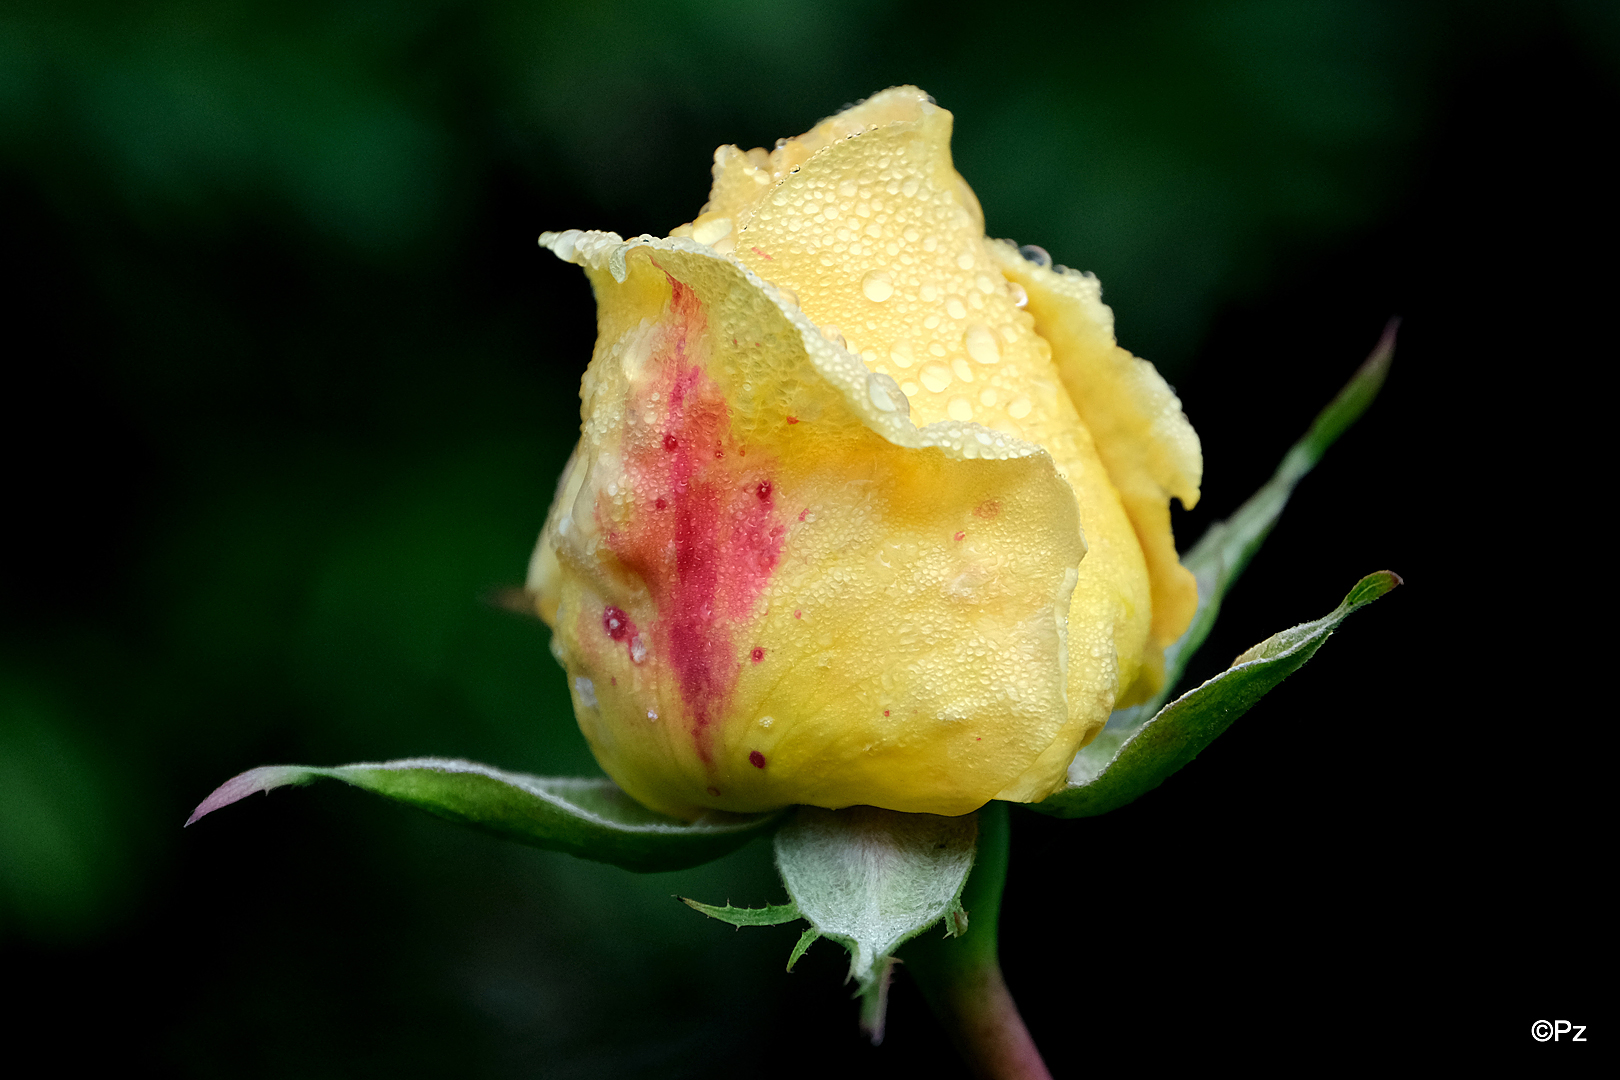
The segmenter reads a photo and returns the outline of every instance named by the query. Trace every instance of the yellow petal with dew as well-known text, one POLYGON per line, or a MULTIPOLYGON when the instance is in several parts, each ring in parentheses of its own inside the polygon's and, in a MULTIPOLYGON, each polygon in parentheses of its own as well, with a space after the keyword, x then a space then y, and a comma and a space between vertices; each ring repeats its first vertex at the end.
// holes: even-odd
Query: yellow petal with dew
MULTIPOLYGON (((1095 276, 1040 264, 1024 258, 1009 241, 995 241, 987 249, 1002 273, 1025 290, 1036 330, 1051 346, 1062 380, 1092 436, 1133 525, 1146 557, 1152 584, 1153 634, 1158 651, 1183 634, 1197 608, 1196 586, 1192 574, 1180 565, 1170 525, 1169 501, 1173 496, 1189 509, 1198 501, 1202 470, 1201 446, 1174 393, 1152 364, 1116 345, 1112 310, 1101 301, 1101 286, 1095 276)), ((1158 688, 1148 682, 1137 689, 1144 700, 1158 688)))
POLYGON ((1153 619, 1149 569, 1132 522, 1030 312, 1023 310, 1025 291, 1005 278, 984 228, 979 203, 949 157, 952 116, 914 87, 897 87, 875 96, 767 154, 724 147, 716 155, 715 184, 704 216, 722 216, 734 225, 732 255, 759 276, 791 290, 809 320, 841 338, 871 370, 899 381, 919 422, 970 421, 1043 446, 1076 492, 1088 553, 1071 605, 1070 727, 1043 758, 1000 795, 1008 800, 1038 800, 1060 785, 1072 751, 1101 730, 1122 688, 1135 684, 1153 619))
POLYGON ((835 808, 860 802, 912 813, 965 814, 998 795, 1068 737, 1066 620, 1083 550, 1074 495, 1045 450, 1010 433, 952 419, 917 427, 898 383, 867 368, 767 282, 695 238, 621 240, 613 234, 570 232, 541 238, 559 256, 584 265, 598 297, 600 337, 582 388, 582 435, 533 561, 530 585, 555 629, 554 648, 567 669, 581 727, 608 775, 647 806, 690 818, 710 809, 756 811, 799 802, 835 808))

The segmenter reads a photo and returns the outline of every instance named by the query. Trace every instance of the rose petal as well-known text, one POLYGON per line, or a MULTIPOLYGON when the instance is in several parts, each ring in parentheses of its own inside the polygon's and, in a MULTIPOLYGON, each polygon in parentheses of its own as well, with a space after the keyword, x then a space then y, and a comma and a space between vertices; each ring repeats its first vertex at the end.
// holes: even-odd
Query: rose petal
MULTIPOLYGON (((1148 647, 1153 608, 1149 566, 1129 515, 1052 360, 1052 351, 997 264, 976 198, 952 165, 949 148, 952 116, 916 88, 900 87, 875 96, 772 152, 764 165, 761 152, 718 154, 715 185, 706 214, 724 213, 739 224, 733 256, 762 277, 791 289, 811 321, 835 326, 872 371, 899 381, 920 424, 943 420, 970 421, 1044 446, 1075 491, 1091 552, 1081 566, 1070 613, 1071 659, 1068 688, 1072 723, 1063 740, 1078 746, 1102 729, 1120 691, 1136 682, 1142 657, 1159 653, 1148 647)), ((1000 797, 1037 800, 1067 763, 1056 749, 1000 797)))
MULTIPOLYGON (((1076 404, 1130 518, 1147 559, 1152 582, 1153 634, 1159 649, 1181 635, 1196 609, 1197 597, 1193 576, 1180 565, 1170 525, 1169 498, 1178 498, 1187 509, 1197 504, 1203 464, 1199 439, 1181 409, 1180 401, 1151 363, 1133 356, 1116 344, 1112 310, 1101 301, 1101 285, 1094 276, 1073 271, 1057 271, 1025 260, 1011 243, 1001 240, 988 247, 1002 273, 1025 288, 1036 329, 1050 344, 1065 387, 1076 404)), ((1157 687, 1146 687, 1148 697, 1157 687)))
POLYGON ((1065 619, 1083 549, 1073 494, 1044 450, 1010 434, 949 420, 917 428, 895 383, 872 374, 766 282, 692 239, 622 241, 612 234, 575 233, 542 238, 586 268, 598 295, 600 340, 582 389, 583 437, 548 521, 531 582, 557 630, 555 646, 570 674, 582 728, 604 768, 624 789, 654 808, 689 817, 708 807, 750 811, 801 802, 833 808, 861 802, 903 811, 961 815, 997 796, 1055 748, 1062 759, 1041 794, 1059 782, 1073 746, 1065 676, 1065 619))

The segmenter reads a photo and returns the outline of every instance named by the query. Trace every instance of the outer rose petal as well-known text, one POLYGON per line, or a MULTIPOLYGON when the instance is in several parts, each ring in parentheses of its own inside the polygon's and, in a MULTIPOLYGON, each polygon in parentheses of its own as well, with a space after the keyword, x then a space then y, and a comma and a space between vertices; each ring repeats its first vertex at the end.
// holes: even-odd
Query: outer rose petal
MULTIPOLYGON (((1193 575, 1180 565, 1170 525, 1169 498, 1178 498, 1187 509, 1197 504, 1203 464, 1199 439, 1181 409, 1181 403, 1151 363, 1135 357, 1116 344, 1112 309, 1101 302, 1101 287, 1095 275, 1044 268, 1024 259, 1008 241, 990 243, 988 251, 1006 277, 1025 287, 1037 332, 1050 343, 1064 384, 1096 442, 1097 449, 1121 498, 1146 556, 1152 582, 1153 634, 1158 651, 1182 635, 1196 611, 1197 593, 1193 575)), ((1137 689, 1144 700, 1158 689, 1149 678, 1137 689)))
POLYGON ((694 241, 567 233, 542 238, 562 257, 585 265, 598 297, 600 339, 582 388, 583 432, 532 564, 531 581, 555 630, 554 648, 570 674, 579 723, 604 769, 632 795, 656 809, 691 818, 710 808, 752 812, 799 802, 835 808, 862 802, 911 813, 965 814, 1004 791, 1056 746, 1067 764, 1071 718, 1066 696, 1066 618, 1083 550, 1074 495, 1043 450, 1008 434, 950 420, 918 430, 894 381, 869 372, 756 275, 694 241))
POLYGON ((952 165, 949 149, 952 115, 912 86, 883 91, 770 152, 718 150, 710 202, 695 223, 679 230, 728 251, 760 276, 794 291, 810 319, 836 328, 872 371, 898 379, 919 421, 972 421, 1044 446, 1076 493, 1088 551, 1070 609, 1069 727, 1038 761, 998 797, 1016 801, 1039 801, 1061 782, 1075 749, 1101 730, 1121 691, 1135 684, 1143 657, 1158 655, 1148 644, 1154 599, 1142 543, 1087 427, 1071 402, 1049 345, 997 265, 997 244, 986 241, 979 203, 952 165))

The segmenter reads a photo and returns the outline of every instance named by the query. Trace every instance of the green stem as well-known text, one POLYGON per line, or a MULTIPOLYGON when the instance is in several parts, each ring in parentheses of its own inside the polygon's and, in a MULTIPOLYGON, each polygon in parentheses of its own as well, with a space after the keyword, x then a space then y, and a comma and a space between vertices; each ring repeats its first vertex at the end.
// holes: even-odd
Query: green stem
POLYGON ((989 1080, 1050 1080, 1050 1075, 1025 1026, 1003 978, 998 960, 997 927, 1008 858, 1009 824, 1007 805, 993 801, 979 812, 979 833, 974 867, 961 899, 969 917, 968 933, 948 939, 931 932, 908 943, 903 950, 907 968, 976 1076, 989 1080))

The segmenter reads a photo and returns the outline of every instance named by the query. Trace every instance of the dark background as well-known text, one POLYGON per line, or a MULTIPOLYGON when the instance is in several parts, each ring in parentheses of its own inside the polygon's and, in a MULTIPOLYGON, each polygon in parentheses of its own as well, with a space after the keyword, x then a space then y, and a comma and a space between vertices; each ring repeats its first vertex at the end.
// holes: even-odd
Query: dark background
POLYGON ((0 8, 0 227, 5 258, 4 514, 0 610, 0 1019, 9 1051, 187 1076, 786 1076, 956 1067, 939 1029, 902 973, 882 1049, 860 1043, 837 948, 818 944, 791 976, 780 971, 796 929, 729 930, 674 903, 672 893, 755 905, 780 898, 764 842, 697 871, 647 877, 497 842, 334 785, 257 798, 182 832, 187 812, 220 781, 255 764, 452 755, 542 774, 595 774, 541 627, 480 604, 486 589, 518 582, 577 427, 577 386, 595 331, 584 276, 534 247, 543 228, 665 233, 702 205, 716 144, 769 145, 870 91, 914 81, 957 115, 956 162, 984 203, 989 229, 1101 275, 1125 345, 1155 361, 1177 387, 1205 446, 1204 501, 1177 519, 1183 546, 1246 498, 1366 353, 1391 313, 1405 317, 1394 371, 1379 402, 1304 484, 1192 669, 1199 680, 1272 631, 1327 613, 1362 573, 1390 567, 1408 584, 1350 621, 1318 656, 1163 789, 1108 818, 1064 823, 1017 811, 1001 946, 1008 980, 1057 1075, 1178 1048, 1246 1058, 1298 1044, 1332 1059, 1426 1037, 1568 1056, 1525 1037, 1534 1018, 1594 1023, 1601 709, 1587 703, 1604 639, 1574 620, 1611 597, 1588 475, 1602 455, 1614 183, 1596 164, 1614 132, 1620 26, 1612 4, 1220 2, 945 6, 912 2, 241 3, 9 3, 0 8))

